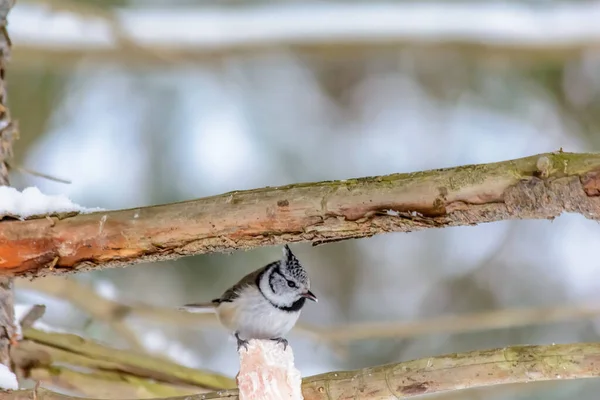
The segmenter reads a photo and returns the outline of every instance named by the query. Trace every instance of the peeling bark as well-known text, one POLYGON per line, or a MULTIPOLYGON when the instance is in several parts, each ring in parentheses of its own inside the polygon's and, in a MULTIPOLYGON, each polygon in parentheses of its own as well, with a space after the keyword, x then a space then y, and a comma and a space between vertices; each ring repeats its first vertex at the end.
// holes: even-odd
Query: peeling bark
POLYGON ((386 232, 403 232, 515 219, 552 219, 564 212, 579 213, 590 219, 600 219, 600 154, 579 154, 559 152, 537 155, 503 162, 464 166, 420 172, 335 181, 318 182, 234 192, 180 203, 88 214, 47 216, 24 221, 6 220, 0 222, 0 275, 38 276, 49 272, 71 272, 84 269, 121 266, 138 262, 170 259, 196 254, 243 249, 282 243, 308 241, 318 244, 347 239, 367 237, 386 232))

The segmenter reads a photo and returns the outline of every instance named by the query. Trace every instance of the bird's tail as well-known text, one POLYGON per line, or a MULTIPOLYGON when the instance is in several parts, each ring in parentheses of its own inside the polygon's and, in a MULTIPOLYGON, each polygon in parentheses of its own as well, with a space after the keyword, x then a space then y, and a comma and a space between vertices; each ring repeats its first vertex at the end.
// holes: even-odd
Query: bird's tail
POLYGON ((197 303, 187 304, 180 307, 178 309, 182 311, 186 311, 192 313, 206 313, 215 312, 215 308, 216 304, 212 302, 208 302, 206 303, 197 303))

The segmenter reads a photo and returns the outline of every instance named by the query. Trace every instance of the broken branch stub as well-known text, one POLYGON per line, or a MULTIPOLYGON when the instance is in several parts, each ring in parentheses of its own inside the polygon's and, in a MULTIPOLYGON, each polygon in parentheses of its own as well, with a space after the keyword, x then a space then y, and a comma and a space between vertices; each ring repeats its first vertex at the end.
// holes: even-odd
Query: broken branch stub
POLYGON ((293 352, 289 345, 284 351, 283 346, 275 341, 263 340, 250 340, 246 349, 242 347, 240 351, 240 370, 236 378, 240 400, 303 400, 302 391, 302 381, 300 372, 295 368, 293 352))

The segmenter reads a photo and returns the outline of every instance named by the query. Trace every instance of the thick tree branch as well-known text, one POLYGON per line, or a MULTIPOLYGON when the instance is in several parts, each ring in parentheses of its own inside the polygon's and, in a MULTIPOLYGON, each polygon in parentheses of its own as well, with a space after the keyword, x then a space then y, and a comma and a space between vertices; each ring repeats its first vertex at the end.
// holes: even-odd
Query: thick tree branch
MULTIPOLYGON (((537 346, 514 346, 505 348, 439 356, 352 371, 333 372, 305 378, 302 384, 304 400, 329 400, 333 399, 380 400, 409 398, 427 394, 439 393, 448 391, 508 384, 587 378, 594 378, 600 375, 600 344, 595 343, 537 346)), ((0 400, 76 400, 77 398, 39 389, 35 398, 32 390, 23 390, 10 393, 0 393, 0 400)), ((172 397, 167 400, 179 400, 238 399, 237 390, 222 390, 217 392, 181 397, 172 397)))
POLYGON ((186 202, 124 210, 74 215, 60 215, 23 221, 7 220, 0 222, 0 275, 40 276, 51 270, 65 272, 177 258, 182 256, 219 251, 228 251, 289 242, 311 241, 315 244, 352 238, 366 237, 385 232, 402 232, 514 219, 554 218, 565 212, 579 213, 590 219, 600 219, 600 154, 580 154, 556 152, 508 161, 385 176, 301 184, 233 192, 186 202))
POLYGON ((600 372, 600 344, 571 344, 567 345, 533 346, 515 346, 499 349, 440 356, 348 372, 334 372, 307 378, 303 383, 303 393, 306 400, 329 399, 391 399, 404 398, 447 391, 512 383, 597 377, 600 372))

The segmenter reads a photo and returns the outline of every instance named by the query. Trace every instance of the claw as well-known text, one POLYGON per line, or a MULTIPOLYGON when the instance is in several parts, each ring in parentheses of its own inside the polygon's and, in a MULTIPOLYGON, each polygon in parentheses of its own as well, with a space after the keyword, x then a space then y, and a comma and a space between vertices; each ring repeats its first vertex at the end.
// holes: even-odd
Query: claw
POLYGON ((244 340, 239 337, 239 333, 237 331, 235 334, 235 337, 237 341, 237 351, 239 352, 241 347, 244 347, 248 352, 248 345, 249 341, 248 340, 244 340))
POLYGON ((280 337, 281 338, 272 338, 271 340, 275 341, 279 344, 283 344, 284 351, 285 351, 288 345, 288 340, 280 337))

